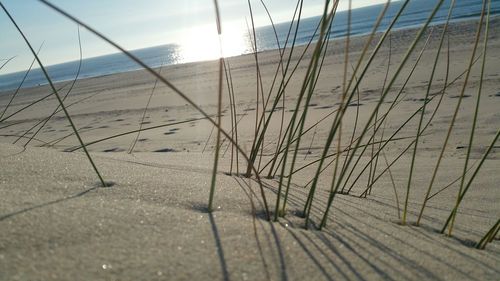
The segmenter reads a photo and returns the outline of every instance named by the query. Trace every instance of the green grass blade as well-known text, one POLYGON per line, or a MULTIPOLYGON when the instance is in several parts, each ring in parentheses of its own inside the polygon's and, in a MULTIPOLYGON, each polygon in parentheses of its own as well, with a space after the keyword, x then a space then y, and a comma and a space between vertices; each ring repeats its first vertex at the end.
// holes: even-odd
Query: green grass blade
MULTIPOLYGON (((489 31, 491 0, 488 3, 488 9, 487 13, 484 40, 482 58, 481 72, 480 73, 479 84, 474 114, 468 146, 462 176, 459 192, 457 196, 456 209, 458 209, 459 199, 461 192, 462 192, 465 180, 465 174, 466 174, 471 151, 473 144, 476 126, 480 103, 485 69, 486 59, 489 31)), ((451 236, 456 216, 456 211, 452 218, 449 229, 448 236, 451 236)), ((484 12, 484 5, 486 5, 486 0, 483 0, 483 14, 484 12)))
MULTIPOLYGON (((424 106, 420 115, 420 117, 415 138, 414 147, 411 159, 410 168, 407 185, 407 192, 404 209, 402 223, 403 225, 406 224, 407 214, 408 200, 411 187, 413 174, 415 166, 416 156, 418 148, 420 132, 422 127, 423 120, 425 115, 426 107, 426 103, 424 102, 424 106)), ((435 73, 440 56, 441 50, 443 44, 449 21, 451 17, 455 1, 453 0, 450 6, 446 22, 442 31, 439 44, 434 61, 431 72, 428 82, 425 96, 423 101, 427 100, 433 83, 435 73)))
MULTIPOLYGON (((142 67, 151 75, 157 78, 168 87, 189 104, 211 123, 213 125, 217 126, 217 122, 214 120, 202 109, 174 85, 165 78, 157 73, 154 69, 151 68, 142 61, 119 45, 93 28, 46 0, 37 0, 40 2, 66 18, 74 22, 79 24, 93 34, 120 51, 130 59, 142 67)), ((260 191, 265 209, 267 218, 270 219, 270 215, 266 198, 262 183, 256 169, 252 164, 252 169, 256 175, 256 179, 259 185, 260 191)), ((223 128, 217 127, 226 138, 233 142, 238 150, 248 163, 249 158, 241 147, 235 143, 235 142, 223 128)))
MULTIPOLYGON (((309 193, 305 204, 303 213, 304 213, 306 220, 306 228, 308 224, 310 208, 313 200, 318 178, 322 168, 324 158, 328 153, 329 148, 334 138, 337 126, 337 121, 343 114, 347 107, 344 107, 342 111, 338 111, 332 124, 322 155, 309 193)), ((362 71, 361 76, 356 79, 356 83, 352 92, 346 103, 349 104, 354 94, 358 88, 360 82, 375 55, 378 51, 387 34, 392 28, 406 6, 410 0, 404 1, 404 3, 382 37, 365 66, 364 70, 362 71)), ((359 67, 364 57, 367 52, 376 31, 389 6, 390 1, 388 1, 379 15, 370 35, 364 47, 354 71, 353 72, 353 76, 355 76, 359 67)), ((355 79, 350 79, 348 86, 345 88, 350 89, 351 82, 355 79)))
POLYGON ((0 5, 10 20, 16 28, 23 39, 36 59, 42 71, 54 93, 70 124, 78 140, 82 146, 88 159, 97 175, 103 187, 107 186, 104 180, 98 170, 95 164, 85 146, 83 141, 80 136, 72 120, 70 115, 66 109, 62 100, 58 93, 58 92, 48 74, 44 66, 41 61, 36 52, 27 38, 14 19, 3 4, 1 1, 0 5))
POLYGON ((488 231, 483 237, 476 245, 476 248, 479 249, 485 249, 486 245, 493 240, 495 236, 500 228, 500 219, 498 219, 496 223, 488 231))
MULTIPOLYGON (((0 119, 1 121, 3 117, 13 101, 19 92, 26 79, 31 71, 36 61, 36 59, 33 59, 29 67, 26 71, 20 83, 16 89, 11 97, 11 98, 5 107, 1 115, 0 114, 0 119)), ((39 54, 43 45, 43 43, 42 43, 39 48, 37 52, 37 54, 39 54)), ((12 57, 6 61, 2 67, 12 59, 15 57, 12 57)), ((1 70, 1 66, 0 68, 1 70)))
POLYGON ((457 203, 447 219, 440 233, 444 233, 453 216, 455 216, 456 213, 460 204, 465 196, 473 181, 477 175, 480 169, 484 163, 487 158, 487 157, 495 145, 500 135, 500 130, 498 130, 491 144, 481 159, 473 174, 471 176, 468 182, 465 186, 457 202, 457 203))
MULTIPOLYGON (((410 46, 403 58, 400 64, 396 70, 386 89, 382 95, 375 108, 368 120, 364 130, 362 132, 360 138, 357 143, 354 150, 352 155, 348 161, 346 166, 349 166, 350 161, 352 160, 356 150, 367 131, 368 124, 372 121, 375 116, 375 114, 380 107, 389 91, 396 80, 403 67, 410 56, 427 27, 430 23, 441 6, 444 0, 440 0, 435 6, 433 10, 423 26, 419 31, 410 46)), ((341 174, 338 179, 336 184, 334 190, 330 196, 329 200, 329 204, 327 206, 327 211, 324 213, 327 214, 329 209, 331 206, 334 197, 343 178, 345 174, 341 174)))

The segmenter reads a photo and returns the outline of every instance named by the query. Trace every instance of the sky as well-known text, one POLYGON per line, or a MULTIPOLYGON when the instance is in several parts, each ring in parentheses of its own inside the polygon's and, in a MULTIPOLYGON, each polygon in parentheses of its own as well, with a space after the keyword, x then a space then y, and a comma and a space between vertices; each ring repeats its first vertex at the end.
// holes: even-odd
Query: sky
MULTIPOLYGON (((51 2, 101 32, 126 49, 131 50, 171 43, 183 45, 193 56, 190 60, 203 59, 203 55, 211 54, 218 49, 217 29, 215 23, 215 10, 212 0, 85 0, 52 0, 51 2)), ((46 66, 79 59, 78 34, 78 26, 36 0, 3 0, 2 2, 13 16, 36 50, 43 44, 39 57, 46 66)), ((0 59, 16 57, 0 70, 0 75, 23 70, 28 68, 33 58, 26 45, 6 15, 0 9, 0 59)), ((248 4, 247 0, 219 0, 222 24, 223 38, 242 38, 236 35, 247 31, 246 24, 251 24, 248 4)), ((118 52, 84 29, 80 30, 84 58, 93 57, 118 52)), ((291 20, 297 0, 264 0, 275 23, 283 22, 291 20)), ((255 26, 269 25, 270 23, 260 0, 251 0, 255 26)), ((304 0, 303 18, 319 15, 323 12, 324 0, 304 0)), ((386 0, 351 0, 354 8, 387 2, 386 0)), ((227 55, 236 55, 230 52, 237 50, 238 41, 225 40, 227 55)), ((341 0, 338 10, 345 10, 348 6, 348 0, 341 0)), ((0 61, 1 66, 4 61, 0 61)))

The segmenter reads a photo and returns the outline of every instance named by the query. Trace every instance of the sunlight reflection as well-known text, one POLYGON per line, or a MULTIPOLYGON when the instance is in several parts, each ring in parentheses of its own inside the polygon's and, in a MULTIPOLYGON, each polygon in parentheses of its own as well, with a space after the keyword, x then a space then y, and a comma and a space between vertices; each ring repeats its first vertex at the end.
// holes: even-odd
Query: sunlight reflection
MULTIPOLYGON (((221 52, 219 40, 216 28, 210 24, 206 26, 194 28, 186 32, 185 36, 181 39, 180 50, 180 55, 181 61, 185 63, 190 62, 210 60, 216 59, 221 56, 221 52)), ((249 48, 248 38, 242 30, 224 26, 222 36, 221 34, 222 54, 223 57, 227 57, 239 55, 248 52, 249 48)))

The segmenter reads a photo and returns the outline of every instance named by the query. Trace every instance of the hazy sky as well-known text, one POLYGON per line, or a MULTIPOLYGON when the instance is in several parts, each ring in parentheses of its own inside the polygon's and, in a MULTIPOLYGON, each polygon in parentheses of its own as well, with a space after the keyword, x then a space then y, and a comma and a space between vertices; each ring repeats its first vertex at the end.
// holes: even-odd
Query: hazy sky
MULTIPOLYGON (((198 45, 200 37, 216 35, 214 9, 212 0, 86 0, 51 0, 54 4, 74 15, 129 50, 170 43, 198 45)), ((36 49, 44 42, 40 56, 44 64, 49 65, 78 59, 79 55, 78 47, 77 26, 42 4, 35 0, 2 0, 36 49)), ((0 59, 16 56, 14 60, 1 70, 1 74, 27 69, 33 58, 22 39, 4 13, 0 10, 0 59)), ((224 33, 229 34, 246 31, 246 20, 250 20, 247 0, 219 0, 224 33)), ((84 57, 92 57, 117 52, 85 30, 81 30, 82 45, 84 57)), ((297 0, 264 0, 270 11, 275 23, 290 20, 297 0)), ((304 0, 304 18, 321 14, 324 0, 304 0)), ((251 0, 257 26, 268 25, 269 21, 259 0, 251 0)), ((353 0, 353 8, 386 2, 386 0, 353 0)), ((339 10, 346 9, 349 0, 341 0, 339 10)))

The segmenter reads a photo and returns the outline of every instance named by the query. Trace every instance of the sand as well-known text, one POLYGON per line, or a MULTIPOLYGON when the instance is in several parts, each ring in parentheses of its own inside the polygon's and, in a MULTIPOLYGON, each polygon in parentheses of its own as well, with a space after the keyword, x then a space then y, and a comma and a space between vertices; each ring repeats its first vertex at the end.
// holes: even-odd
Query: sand
MULTIPOLYGON (((500 216, 498 148, 493 149, 459 210, 452 238, 438 233, 453 206, 459 184, 452 185, 429 202, 420 228, 410 224, 415 222, 463 82, 463 77, 449 87, 439 111, 420 142, 409 206, 409 225, 401 226, 390 176, 382 176, 366 199, 357 197, 366 188, 367 178, 362 176, 350 195, 337 195, 327 227, 320 231, 315 229, 325 208, 333 168, 327 169, 319 181, 319 188, 312 210, 313 229, 306 230, 300 216, 308 189, 303 188, 317 169, 314 165, 294 175, 287 216, 274 223, 266 221, 258 186, 254 180, 228 175, 232 150, 223 144, 215 198, 216 211, 209 215, 206 210, 213 162, 214 135, 209 139, 212 126, 168 88, 158 84, 142 127, 173 124, 142 133, 132 155, 126 153, 136 133, 91 145, 89 149, 105 179, 115 183, 111 187, 99 188, 98 179, 82 152, 64 153, 78 144, 61 112, 50 121, 27 147, 23 148, 29 134, 13 144, 17 137, 55 109, 57 103, 53 96, 0 124, 0 280, 373 280, 496 280, 500 274, 500 246, 497 239, 484 250, 475 250, 474 245, 500 216), (49 142, 51 147, 38 147, 49 142)), ((85 142, 137 129, 155 80, 142 70, 78 81, 66 104, 85 142)), ((500 37, 500 18, 492 19, 479 119, 471 163, 480 158, 499 127, 500 37)), ((217 105, 217 61, 164 67, 162 74, 210 114, 215 114, 217 105)), ((239 122, 239 143, 246 152, 252 145, 256 107, 256 75, 253 55, 230 58, 239 122)), ((436 183, 436 191, 460 176, 463 167, 478 83, 480 65, 474 65, 466 95, 436 183)), ((343 68, 343 40, 331 42, 322 74, 309 107, 308 126, 336 109, 340 98, 343 68)), ((406 98, 391 113, 386 129, 388 135, 421 105, 441 29, 438 25, 431 35, 432 39, 405 90, 406 98)), ((389 50, 385 43, 360 88, 360 101, 349 109, 343 131, 347 137, 352 133, 355 113, 358 108, 361 125, 367 120, 382 90, 389 50)), ((450 81, 463 72, 470 58, 476 21, 454 23, 450 28, 450 81)), ((333 117, 329 117, 304 137, 296 166, 300 167, 319 158, 333 117)), ((405 197, 411 154, 407 153, 391 169, 400 203, 405 197)), ((391 74, 403 56, 415 30, 405 30, 392 33, 391 74)), ((50 93, 47 86, 21 90, 7 115, 50 93)), ((290 118, 307 63, 303 62, 288 86, 284 118, 290 118)), ((278 59, 277 51, 258 53, 265 89, 269 89, 278 59)), ((278 182, 277 178, 263 180, 270 209, 274 210, 278 182)), ((274 151, 280 120, 276 117, 266 138, 266 154, 274 151)), ((390 144, 384 152, 391 161, 409 144, 407 139, 390 144)), ((438 92, 443 86, 445 63, 441 60, 432 92, 438 92)), ((366 37, 352 39, 351 62, 355 62, 366 37)), ((417 123, 412 121, 397 136, 414 136, 417 123)), ((230 131, 228 100, 225 92, 223 125, 230 131)), ((403 72, 404 78, 424 44, 420 43, 403 72)), ((404 80, 400 77, 386 100, 391 102, 404 80)), ((1 93, 0 109, 8 102, 11 93, 1 93)), ((247 166, 240 158, 240 170, 247 166)), ((435 108, 435 99, 428 107, 435 108)))

